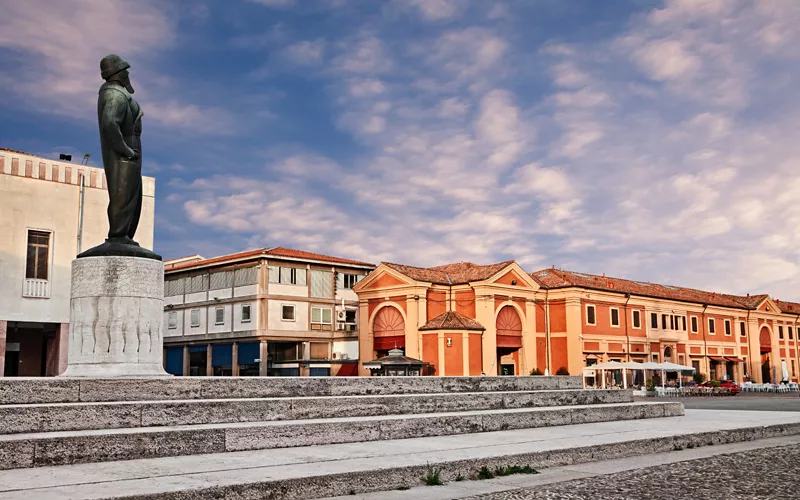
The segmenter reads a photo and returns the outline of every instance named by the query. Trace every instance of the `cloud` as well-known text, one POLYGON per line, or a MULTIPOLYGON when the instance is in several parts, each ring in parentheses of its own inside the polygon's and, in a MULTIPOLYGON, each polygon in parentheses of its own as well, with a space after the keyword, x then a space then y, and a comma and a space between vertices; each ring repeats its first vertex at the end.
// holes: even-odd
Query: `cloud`
POLYGON ((325 42, 322 38, 312 41, 301 41, 288 46, 284 51, 284 56, 292 62, 301 65, 312 65, 321 62, 325 48, 325 42))
POLYGON ((438 21, 449 20, 461 14, 466 7, 468 2, 465 0, 404 0, 408 5, 417 9, 424 19, 431 21, 438 21))
POLYGON ((333 59, 333 67, 338 71, 356 74, 375 74, 387 72, 393 68, 393 63, 387 54, 384 42, 380 39, 374 36, 368 35, 345 41, 340 44, 340 54, 333 59))
POLYGON ((251 2, 273 8, 282 8, 289 7, 295 4, 295 0, 248 0, 251 2))

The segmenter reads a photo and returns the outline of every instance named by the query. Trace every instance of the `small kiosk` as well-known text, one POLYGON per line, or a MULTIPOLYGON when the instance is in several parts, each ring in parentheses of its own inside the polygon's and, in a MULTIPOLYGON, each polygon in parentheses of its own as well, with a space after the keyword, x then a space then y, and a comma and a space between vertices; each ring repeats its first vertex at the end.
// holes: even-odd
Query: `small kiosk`
POLYGON ((403 351, 395 348, 390 350, 388 355, 363 364, 364 367, 370 369, 370 376, 426 376, 431 363, 405 356, 403 351))

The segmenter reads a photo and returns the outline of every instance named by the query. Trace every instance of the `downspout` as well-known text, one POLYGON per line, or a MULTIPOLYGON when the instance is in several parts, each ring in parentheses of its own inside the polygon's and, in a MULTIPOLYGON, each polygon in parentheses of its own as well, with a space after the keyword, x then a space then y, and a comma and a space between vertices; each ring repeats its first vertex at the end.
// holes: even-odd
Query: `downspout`
POLYGON ((546 289, 545 294, 545 316, 546 350, 546 359, 545 376, 550 375, 550 361, 551 363, 550 354, 550 322, 549 299, 549 289, 546 289))
POLYGON ((79 218, 77 238, 77 252, 79 255, 82 251, 82 233, 84 213, 84 202, 85 182, 85 178, 82 170, 79 175, 80 177, 79 205, 79 218))

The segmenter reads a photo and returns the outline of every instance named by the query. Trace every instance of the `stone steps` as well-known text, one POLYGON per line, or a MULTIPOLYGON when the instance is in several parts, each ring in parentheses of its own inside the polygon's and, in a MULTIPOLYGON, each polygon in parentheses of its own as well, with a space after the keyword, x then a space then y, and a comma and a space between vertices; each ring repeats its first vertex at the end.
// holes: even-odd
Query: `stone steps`
POLYGON ((633 402, 631 391, 611 390, 569 390, 444 393, 440 394, 398 394, 367 396, 331 396, 263 398, 213 399, 84 403, 53 403, 0 405, 0 428, 4 434, 185 425, 284 420, 319 419, 341 417, 378 416, 435 413, 475 410, 494 410, 633 402))
POLYGON ((0 378, 0 404, 16 404, 166 400, 220 399, 288 397, 461 393, 582 389, 581 377, 567 376, 518 376, 513 377, 221 377, 117 378, 0 378))
POLYGON ((471 480, 483 466, 491 470, 512 465, 527 465, 539 469, 678 450, 691 453, 689 448, 800 435, 800 413, 686 410, 686 416, 643 420, 619 421, 463 435, 380 441, 365 445, 354 443, 285 449, 278 453, 266 450, 227 453, 224 459, 215 454, 61 466, 21 470, 0 471, 0 500, 75 500, 79 499, 176 500, 195 500, 200 498, 273 499, 309 499, 385 491, 422 485, 422 479, 432 469, 439 470, 442 481, 471 480))
POLYGON ((520 429, 684 415, 683 404, 670 402, 652 403, 623 403, 467 411, 440 413, 292 420, 260 422, 245 422, 153 427, 12 434, 0 435, 0 469, 22 468, 152 458, 345 443, 362 443, 386 440, 480 433, 512 429, 520 429))

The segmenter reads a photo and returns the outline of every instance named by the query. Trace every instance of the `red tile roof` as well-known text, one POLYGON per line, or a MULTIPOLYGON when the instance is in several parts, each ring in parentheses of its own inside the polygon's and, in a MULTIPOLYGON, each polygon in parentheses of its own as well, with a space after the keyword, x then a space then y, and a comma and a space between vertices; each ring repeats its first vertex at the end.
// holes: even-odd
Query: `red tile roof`
POLYGON ((22 154, 30 156, 37 156, 30 153, 25 152, 8 148, 6 148, 0 147, 0 151, 5 151, 13 153, 22 154))
POLYGON ((274 248, 264 248, 251 250, 202 260, 185 262, 180 262, 173 264, 165 264, 165 271, 183 270, 198 267, 203 267, 214 264, 218 264, 250 258, 274 256, 305 260, 314 260, 329 263, 361 266, 376 267, 372 264, 348 259, 281 247, 274 248))
POLYGON ((781 312, 789 314, 795 314, 800 315, 800 303, 791 302, 776 300, 774 300, 775 304, 780 308, 781 312))
POLYGON ((459 330, 484 331, 485 329, 479 322, 460 313, 455 311, 448 311, 430 320, 423 326, 419 328, 420 331, 433 330, 459 330))
POLYGON ((514 260, 488 265, 478 265, 467 262, 449 264, 435 267, 423 268, 392 263, 383 263, 387 266, 417 281, 428 282, 435 284, 450 285, 459 285, 477 281, 481 281, 489 278, 514 262, 514 260))
POLYGON ((754 309, 767 295, 762 295, 743 297, 680 287, 602 276, 592 275, 556 269, 545 269, 530 274, 544 289, 552 289, 570 287, 578 287, 657 298, 743 309, 754 309))

